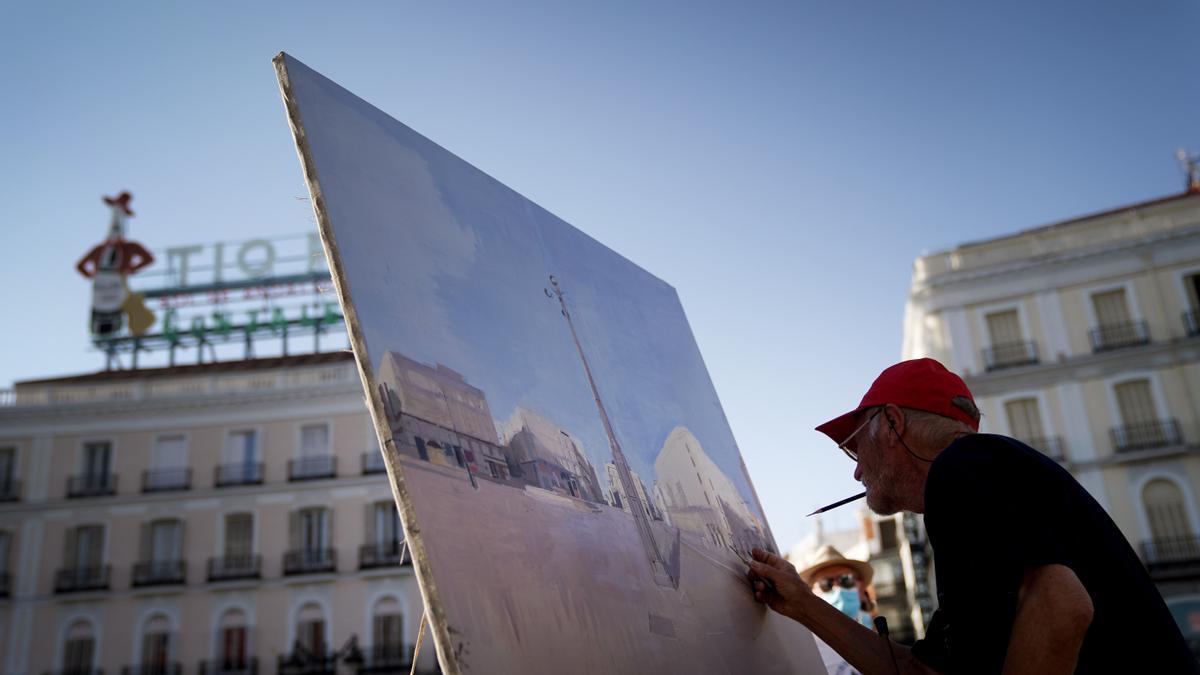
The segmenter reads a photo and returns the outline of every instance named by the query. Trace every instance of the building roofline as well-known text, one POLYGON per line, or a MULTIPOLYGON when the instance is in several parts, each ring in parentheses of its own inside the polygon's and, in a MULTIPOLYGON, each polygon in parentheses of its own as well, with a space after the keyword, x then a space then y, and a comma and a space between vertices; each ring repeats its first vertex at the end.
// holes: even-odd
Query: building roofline
POLYGON ((218 373, 262 371, 282 368, 316 366, 353 361, 353 353, 347 350, 284 356, 153 368, 112 370, 58 377, 18 381, 15 386, 58 384, 73 384, 115 382, 139 379, 213 374, 218 373))
POLYGON ((1172 202, 1184 200, 1190 197, 1200 197, 1200 193, 1193 191, 1185 191, 1170 195, 1154 198, 1131 204, 1094 212, 1029 228, 1015 232, 994 237, 965 242, 947 249, 931 252, 921 258, 946 254, 977 246, 992 244, 1006 240, 1013 239, 1066 227, 1085 221, 1113 215, 1124 212, 1160 206, 1172 202))

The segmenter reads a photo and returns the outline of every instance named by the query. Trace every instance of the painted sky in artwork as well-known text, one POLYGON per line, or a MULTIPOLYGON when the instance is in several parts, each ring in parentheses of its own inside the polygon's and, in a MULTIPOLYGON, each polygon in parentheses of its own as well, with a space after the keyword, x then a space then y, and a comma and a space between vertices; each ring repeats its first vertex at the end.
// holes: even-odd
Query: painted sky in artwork
POLYGON ((556 298, 547 295, 550 274, 557 278, 615 432, 632 469, 650 486, 655 477, 653 463, 667 436, 678 425, 689 429, 760 517, 762 513, 741 467, 740 455, 673 287, 291 58, 288 65, 353 302, 375 367, 389 350, 429 364, 443 364, 463 374, 468 382, 484 391, 498 427, 520 406, 532 409, 579 440, 600 476, 612 455, 582 365, 556 298))

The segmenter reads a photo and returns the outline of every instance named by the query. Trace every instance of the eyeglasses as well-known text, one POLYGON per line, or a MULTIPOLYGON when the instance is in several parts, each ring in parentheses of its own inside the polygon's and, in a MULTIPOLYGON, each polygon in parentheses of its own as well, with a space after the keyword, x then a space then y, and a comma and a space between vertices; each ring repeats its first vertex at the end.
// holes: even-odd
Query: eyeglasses
POLYGON ((885 409, 881 407, 872 414, 860 425, 841 443, 837 446, 853 461, 858 462, 857 451, 850 448, 849 445, 856 435, 860 433, 865 427, 869 425, 874 418, 880 414, 885 409))
POLYGON ((835 584, 839 587, 845 589, 852 589, 856 587, 858 580, 853 574, 843 574, 836 578, 828 578, 818 580, 818 587, 824 592, 828 592, 832 590, 835 584))

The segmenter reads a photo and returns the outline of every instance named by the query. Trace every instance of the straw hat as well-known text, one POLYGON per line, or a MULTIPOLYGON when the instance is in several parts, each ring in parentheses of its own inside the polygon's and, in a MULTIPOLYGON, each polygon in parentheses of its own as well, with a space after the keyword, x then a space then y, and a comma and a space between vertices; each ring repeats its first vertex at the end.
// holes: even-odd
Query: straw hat
POLYGON ((869 585, 873 577, 873 568, 869 563, 862 561, 845 558, 837 549, 830 545, 821 545, 802 563, 804 567, 799 571, 799 575, 806 584, 811 585, 820 570, 837 565, 849 567, 856 572, 864 586, 869 585))

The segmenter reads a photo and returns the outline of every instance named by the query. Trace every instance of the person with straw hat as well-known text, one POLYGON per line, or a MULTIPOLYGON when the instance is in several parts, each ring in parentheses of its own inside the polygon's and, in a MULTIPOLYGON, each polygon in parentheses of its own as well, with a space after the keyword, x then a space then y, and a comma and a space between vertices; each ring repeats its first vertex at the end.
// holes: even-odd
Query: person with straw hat
MULTIPOLYGON (((868 562, 847 558, 833 546, 828 544, 819 546, 801 561, 802 568, 797 572, 802 581, 810 586, 813 592, 842 613, 869 628, 871 624, 871 617, 867 610, 871 603, 867 590, 875 572, 868 562)), ((817 646, 829 675, 853 675, 857 673, 849 663, 828 645, 817 638, 817 646)))

